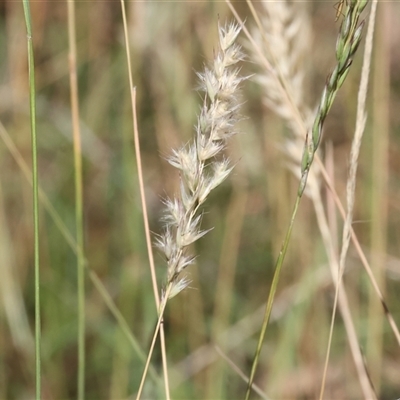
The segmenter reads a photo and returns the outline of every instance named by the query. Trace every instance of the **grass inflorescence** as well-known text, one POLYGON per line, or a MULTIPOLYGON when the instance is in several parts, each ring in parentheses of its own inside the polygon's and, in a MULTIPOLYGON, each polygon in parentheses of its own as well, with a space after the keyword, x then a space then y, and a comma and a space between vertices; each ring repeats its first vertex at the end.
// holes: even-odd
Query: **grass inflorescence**
POLYGON ((390 28, 399 4, 381 3, 374 34, 374 6, 370 12, 365 50, 362 84, 358 82, 357 70, 367 1, 343 0, 336 4, 285 1, 243 2, 121 2, 121 9, 106 2, 69 2, 69 17, 61 4, 32 3, 32 27, 28 13, 28 69, 23 9, 18 3, 8 2, 0 23, 3 34, 0 128, 1 152, 0 211, 0 297, 3 323, 1 331, 0 398, 53 398, 152 398, 229 399, 250 396, 269 398, 394 398, 400 389, 397 376, 400 336, 396 323, 399 270, 397 256, 397 145, 389 134, 397 121, 390 111, 399 91, 392 84, 399 50, 390 44, 397 32, 390 28), (229 5, 238 23, 218 24, 228 17, 229 5), (368 86, 368 64, 373 66, 368 86))
POLYGON ((171 299, 189 285, 189 280, 181 275, 185 268, 194 262, 194 256, 188 254, 188 247, 207 233, 211 228, 204 230, 200 228, 202 217, 201 208, 212 190, 221 184, 233 169, 231 163, 227 157, 220 157, 228 139, 236 133, 234 126, 238 119, 238 89, 244 78, 239 75, 240 70, 236 64, 244 58, 240 46, 235 42, 241 29, 238 25, 232 23, 219 28, 219 46, 211 66, 205 68, 204 72, 198 74, 200 82, 200 90, 205 93, 203 103, 195 131, 195 139, 191 142, 174 151, 168 159, 169 163, 180 171, 180 191, 179 196, 163 201, 166 207, 164 216, 165 230, 157 239, 157 246, 163 253, 167 261, 167 278, 163 294, 171 299))

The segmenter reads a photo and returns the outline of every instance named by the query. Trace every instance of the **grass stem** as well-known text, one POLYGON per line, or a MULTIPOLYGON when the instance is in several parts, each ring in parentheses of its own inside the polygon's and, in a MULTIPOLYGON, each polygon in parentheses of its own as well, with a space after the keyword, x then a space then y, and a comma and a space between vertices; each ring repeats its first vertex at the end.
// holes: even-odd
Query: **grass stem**
POLYGON ((34 248, 35 290, 35 368, 36 398, 38 400, 41 398, 41 334, 40 291, 40 275, 39 252, 39 224, 38 195, 38 174, 37 151, 36 118, 35 80, 34 57, 31 20, 30 5, 29 0, 23 0, 23 4, 25 20, 27 31, 28 61, 29 79, 30 118, 31 126, 32 166, 33 217, 34 229, 34 248))
POLYGON ((248 400, 250 395, 251 389, 254 379, 256 370, 272 307, 281 269, 286 253, 298 207, 302 196, 306 187, 308 175, 314 159, 315 154, 321 141, 323 124, 331 108, 337 93, 347 76, 352 63, 352 60, 361 40, 364 21, 359 24, 359 18, 367 3, 367 1, 356 0, 349 5, 346 10, 346 14, 341 25, 336 46, 336 57, 337 63, 333 71, 327 78, 326 83, 321 96, 320 102, 311 131, 307 133, 303 153, 301 164, 301 176, 295 204, 287 233, 277 260, 270 292, 268 298, 267 305, 256 351, 253 362, 246 392, 245 399, 248 400))
POLYGON ((79 121, 79 104, 77 74, 77 61, 76 40, 75 17, 75 0, 68 0, 68 27, 69 49, 69 67, 70 89, 70 96, 72 115, 74 159, 75 193, 75 215, 77 250, 77 284, 78 290, 77 294, 78 300, 78 376, 77 380, 78 392, 78 400, 83 400, 85 391, 85 265, 83 229, 83 199, 82 156, 80 126, 79 121))
POLYGON ((137 395, 135 400, 140 400, 141 395, 143 390, 145 381, 150 364, 151 359, 154 349, 160 327, 162 327, 163 317, 166 305, 168 301, 170 293, 173 287, 171 282, 166 289, 165 293, 162 299, 162 302, 160 306, 159 314, 156 327, 154 331, 153 338, 145 365, 137 395))
MULTIPOLYGON (((344 273, 346 256, 351 238, 351 228, 353 220, 353 213, 355 194, 356 180, 356 176, 359 154, 366 121, 366 112, 365 112, 372 52, 376 10, 377 1, 373 0, 372 4, 368 27, 361 78, 358 96, 357 111, 357 119, 354 136, 352 144, 349 174, 347 185, 347 210, 342 237, 342 246, 339 264, 338 281, 336 288, 328 342, 319 400, 323 400, 328 365, 332 341, 335 318, 339 295, 339 291, 342 286, 342 278, 344 273)), ((365 396, 369 398, 377 398, 374 392, 368 377, 366 374, 364 365, 361 363, 360 368, 357 368, 361 385, 365 396)))
MULTIPOLYGON (((125 42, 129 81, 129 87, 131 98, 131 102, 133 118, 133 128, 136 160, 137 166, 139 185, 143 215, 143 219, 145 230, 146 243, 153 288, 153 292, 157 309, 158 311, 160 308, 160 299, 155 270, 151 239, 145 195, 140 148, 139 134, 138 129, 136 106, 136 90, 133 84, 131 60, 127 20, 124 0, 121 0, 121 8, 123 21, 125 42)), ((162 359, 166 397, 167 400, 170 398, 169 387, 168 370, 166 352, 164 329, 163 324, 160 329, 160 335, 162 359)))
MULTIPOLYGON (((392 17, 394 11, 392 4, 381 3, 377 17, 372 78, 373 84, 373 97, 380 100, 373 103, 373 110, 371 117, 372 124, 371 131, 371 177, 370 198, 371 232, 370 238, 371 264, 374 275, 383 294, 387 292, 386 270, 388 263, 388 248, 390 244, 389 223, 392 217, 390 209, 390 194, 391 186, 389 178, 390 174, 390 165, 391 109, 390 100, 392 96, 393 85, 391 79, 391 69, 393 54, 390 44, 392 35, 391 31, 394 27, 392 17)), ((385 327, 380 301, 373 294, 373 288, 370 288, 368 295, 368 322, 367 326, 368 336, 366 346, 366 359, 370 366, 370 376, 379 397, 384 395, 381 388, 383 384, 385 327)), ((374 2, 371 7, 371 12, 374 2)))
POLYGON ((301 198, 301 194, 299 193, 296 199, 289 226, 276 263, 274 274, 267 302, 265 312, 257 346, 248 382, 245 398, 247 400, 249 399, 261 351, 264 339, 271 314, 273 304, 275 297, 276 291, 279 281, 280 273, 290 240, 295 218, 296 217, 301 198))

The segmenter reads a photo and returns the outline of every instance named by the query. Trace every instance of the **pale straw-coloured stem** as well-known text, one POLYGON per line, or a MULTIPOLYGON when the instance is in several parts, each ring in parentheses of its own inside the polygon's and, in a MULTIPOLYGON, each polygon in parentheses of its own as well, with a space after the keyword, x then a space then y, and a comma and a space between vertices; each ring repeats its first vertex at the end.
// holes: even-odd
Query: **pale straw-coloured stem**
MULTIPOLYGON (((133 84, 131 60, 130 55, 130 46, 125 6, 124 0, 121 0, 121 8, 123 20, 125 42, 128 70, 129 82, 129 86, 131 97, 131 102, 133 118, 133 127, 136 161, 137 165, 139 185, 145 232, 146 242, 148 254, 150 270, 152 279, 154 296, 157 309, 160 309, 160 301, 155 270, 150 233, 146 201, 145 197, 141 158, 139 137, 137 120, 136 103, 136 90, 133 84)), ((162 325, 160 332, 162 360, 164 376, 165 391, 167 400, 170 398, 169 389, 168 369, 167 364, 164 329, 162 325)))
POLYGON ((172 283, 166 288, 165 295, 162 300, 160 307, 159 314, 155 330, 153 336, 151 345, 148 354, 141 380, 136 398, 136 400, 140 399, 144 386, 145 381, 150 365, 151 358, 153 353, 159 330, 163 326, 162 321, 163 323, 163 316, 168 299, 169 293, 172 288, 172 283))

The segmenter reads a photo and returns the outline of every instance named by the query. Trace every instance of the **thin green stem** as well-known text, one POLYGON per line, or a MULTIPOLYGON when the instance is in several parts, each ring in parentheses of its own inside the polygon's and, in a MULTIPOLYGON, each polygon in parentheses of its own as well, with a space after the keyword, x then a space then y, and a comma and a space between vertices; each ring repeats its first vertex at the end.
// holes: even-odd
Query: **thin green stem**
MULTIPOLYGON (((96 273, 90 267, 87 260, 85 259, 85 267, 88 271, 89 277, 95 287, 103 299, 109 310, 118 323, 120 328, 124 334, 141 361, 146 362, 146 355, 140 347, 139 343, 133 334, 126 320, 121 313, 102 282, 96 273)), ((74 253, 78 254, 78 246, 73 236, 53 206, 45 193, 39 186, 39 199, 41 204, 48 213, 50 217, 74 253)), ((30 185, 33 186, 31 172, 28 166, 4 127, 0 121, 0 137, 3 141, 8 149, 30 185)), ((149 373, 158 386, 160 386, 160 379, 153 367, 150 366, 149 373)))
MULTIPOLYGON (((351 229, 351 235, 352 241, 374 289, 382 305, 385 314, 398 343, 400 344, 400 335, 399 330, 380 289, 372 272, 368 262, 353 229, 351 229)), ((255 51, 260 58, 262 64, 267 71, 271 71, 272 67, 257 43, 255 42, 250 33, 245 27, 243 22, 230 2, 230 0, 225 0, 230 8, 239 24, 243 27, 243 31, 254 48, 255 51)), ((331 179, 327 173, 318 153, 315 155, 317 163, 327 187, 331 191, 335 203, 343 219, 345 219, 345 211, 335 189, 332 185, 331 179)), ((298 129, 306 134, 306 127, 302 124, 298 125, 298 129)), ((297 117, 299 114, 299 110, 293 110, 297 124, 300 122, 297 117)), ((256 21, 260 18, 253 12, 253 8, 250 3, 249 3, 253 16, 256 21)), ((291 108, 292 103, 289 98, 287 98, 288 104, 291 108)), ((279 90, 281 90, 282 83, 278 82, 279 90)), ((282 96, 285 91, 282 89, 282 96)))
POLYGON ((83 195, 82 162, 81 139, 79 123, 79 108, 76 57, 75 7, 75 0, 68 0, 68 26, 69 48, 69 63, 70 91, 73 131, 74 157, 75 193, 75 215, 77 246, 77 260, 78 312, 78 376, 77 380, 78 392, 78 400, 84 400, 85 384, 85 262, 83 236, 83 195))
MULTIPOLYGON (((342 237, 342 247, 340 257, 338 276, 335 293, 334 303, 330 327, 329 336, 319 399, 323 400, 328 366, 330 356, 337 305, 339 302, 339 290, 343 290, 342 280, 345 267, 345 261, 351 237, 351 226, 353 219, 353 213, 356 177, 360 148, 365 128, 366 116, 366 101, 368 89, 369 75, 373 45, 373 38, 375 23, 377 0, 373 0, 369 20, 364 53, 364 57, 357 104, 357 119, 353 141, 352 145, 348 180, 347 185, 347 210, 342 237)), ((357 370, 364 396, 372 399, 377 397, 371 384, 371 382, 365 371, 364 364, 362 369, 357 368, 357 370)), ((385 180, 383 178, 383 185, 385 180)))
POLYGON ((302 194, 298 193, 287 232, 278 257, 276 264, 273 278, 267 302, 261 330, 256 350, 248 383, 245 400, 248 400, 249 398, 257 367, 259 358, 270 317, 278 283, 279 281, 280 273, 290 240, 292 231, 302 194))
POLYGON ((33 211, 34 233, 34 258, 35 280, 35 367, 36 399, 38 400, 41 398, 41 326, 40 303, 40 277, 39 254, 39 221, 38 198, 38 178, 37 155, 36 115, 35 88, 34 56, 32 38, 31 18, 29 0, 23 0, 23 4, 27 34, 28 58, 29 80, 30 114, 31 130, 32 152, 32 169, 33 211))
POLYGON ((351 0, 348 5, 345 16, 341 24, 336 46, 336 57, 337 63, 331 74, 327 78, 318 109, 311 130, 307 133, 301 162, 301 174, 296 201, 287 233, 277 260, 273 279, 258 343, 252 366, 251 372, 246 392, 245 400, 249 399, 251 389, 254 379, 263 342, 268 324, 281 269, 286 253, 299 203, 306 187, 308 175, 311 167, 322 136, 322 129, 326 118, 331 108, 336 95, 346 78, 352 64, 353 58, 361 41, 364 22, 359 23, 359 18, 366 5, 368 0, 351 0))

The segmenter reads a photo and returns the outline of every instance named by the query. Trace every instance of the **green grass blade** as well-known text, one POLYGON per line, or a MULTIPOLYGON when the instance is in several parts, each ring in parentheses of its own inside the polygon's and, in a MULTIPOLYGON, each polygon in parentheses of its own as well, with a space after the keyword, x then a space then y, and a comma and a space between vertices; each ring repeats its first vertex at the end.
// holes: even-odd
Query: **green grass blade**
POLYGON ((34 233, 34 253, 35 285, 35 370, 36 392, 36 399, 39 400, 41 397, 41 327, 40 304, 40 279, 39 256, 39 222, 38 199, 38 179, 37 156, 36 116, 35 86, 34 54, 33 50, 32 35, 31 18, 29 0, 23 0, 23 4, 27 34, 28 58, 29 84, 30 112, 32 150, 32 171, 33 211, 34 233))

